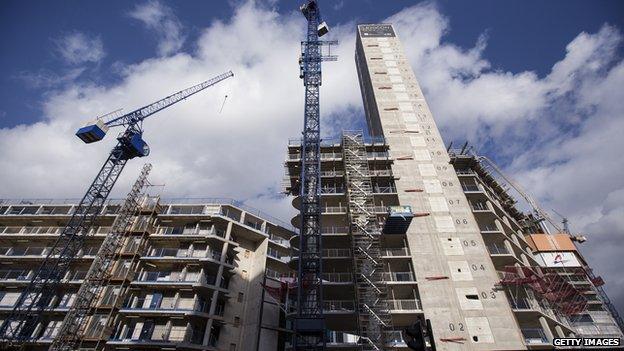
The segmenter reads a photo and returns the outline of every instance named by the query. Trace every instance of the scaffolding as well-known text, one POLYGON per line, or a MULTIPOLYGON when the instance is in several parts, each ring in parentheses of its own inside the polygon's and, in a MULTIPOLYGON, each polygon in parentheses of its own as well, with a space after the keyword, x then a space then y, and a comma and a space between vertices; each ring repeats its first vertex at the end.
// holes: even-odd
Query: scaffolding
POLYGON ((368 164, 366 148, 363 142, 362 132, 343 132, 343 156, 345 167, 351 238, 354 264, 359 333, 362 346, 364 350, 380 350, 385 348, 386 331, 392 330, 392 321, 387 300, 387 287, 384 281, 383 267, 380 243, 381 230, 375 214, 371 209, 375 207, 373 196, 373 191, 368 164))
POLYGON ((67 313, 51 346, 50 350, 73 350, 77 348, 84 336, 87 324, 91 319, 91 324, 97 319, 96 323, 102 324, 107 322, 98 318, 90 317, 89 313, 98 297, 102 295, 105 288, 110 289, 107 285, 113 275, 113 268, 115 268, 116 259, 123 245, 132 224, 139 210, 142 195, 148 185, 147 177, 152 168, 152 164, 145 164, 138 178, 131 189, 122 205, 110 231, 102 243, 76 296, 76 300, 67 313))
POLYGON ((537 267, 528 267, 506 266, 503 271, 503 276, 501 281, 501 285, 506 286, 516 286, 529 287, 533 291, 538 294, 556 307, 567 316, 583 314, 587 308, 587 300, 580 291, 571 284, 558 273, 538 273, 537 267))

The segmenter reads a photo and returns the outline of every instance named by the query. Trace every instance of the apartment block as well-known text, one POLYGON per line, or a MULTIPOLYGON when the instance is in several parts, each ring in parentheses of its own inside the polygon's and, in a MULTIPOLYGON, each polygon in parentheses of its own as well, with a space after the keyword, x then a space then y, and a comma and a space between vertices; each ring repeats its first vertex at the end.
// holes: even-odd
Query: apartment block
POLYGON ((553 338, 569 336, 623 338, 617 319, 621 320, 601 287, 604 283, 603 279, 595 276, 574 241, 575 237, 569 233, 545 233, 547 223, 537 223, 534 216, 519 209, 517 205, 518 201, 510 192, 514 189, 474 153, 464 150, 450 150, 451 160, 496 269, 500 272, 503 288, 512 307, 528 348, 551 348, 553 343, 553 338), (548 282, 553 288, 545 291, 539 288, 548 282))
MULTIPOLYGON (((256 350, 258 342, 261 350, 277 350, 277 330, 261 329, 260 325, 276 326, 279 322, 279 309, 268 305, 261 316, 262 284, 265 272, 275 275, 287 275, 288 241, 293 234, 289 226, 254 209, 228 199, 194 199, 162 200, 152 197, 145 197, 129 231, 124 236, 124 244, 116 256, 112 276, 106 283, 90 312, 80 349, 256 350)), ((0 320, 11 311, 24 288, 49 251, 74 209, 73 201, 37 200, 22 201, 0 200, 0 320)), ((107 204, 86 243, 64 278, 59 292, 45 312, 42 321, 33 333, 28 344, 29 349, 47 349, 57 334, 64 316, 75 300, 77 292, 103 240, 109 232, 120 206, 120 201, 110 200, 107 204)))
POLYGON ((512 307, 497 286, 500 280, 469 204, 465 196, 433 117, 393 27, 389 24, 364 24, 358 26, 355 58, 369 131, 372 136, 385 138, 390 156, 394 161, 391 167, 399 205, 410 206, 415 216, 405 236, 417 284, 415 289, 420 297, 422 312, 431 322, 437 350, 503 350, 524 349, 524 339, 514 320, 512 307))
MULTIPOLYGON (((506 187, 481 168, 476 156, 448 152, 394 29, 391 24, 364 24, 358 26, 355 57, 369 133, 347 130, 338 139, 325 139, 321 146, 321 227, 323 247, 323 310, 327 331, 327 348, 351 350, 408 349, 404 329, 418 320, 429 320, 436 350, 500 350, 553 349, 554 337, 581 336, 621 337, 616 318, 599 287, 600 279, 587 274, 588 267, 567 233, 562 247, 545 248, 542 244, 547 235, 531 215, 520 210, 506 187), (579 266, 553 267, 550 263, 556 256, 579 266)), ((290 140, 287 153, 285 191, 294 196, 293 207, 300 209, 300 140, 290 140)), ((290 241, 293 249, 291 268, 296 269, 298 238, 295 234, 290 241)), ((300 216, 292 218, 293 227, 300 225, 300 216)))

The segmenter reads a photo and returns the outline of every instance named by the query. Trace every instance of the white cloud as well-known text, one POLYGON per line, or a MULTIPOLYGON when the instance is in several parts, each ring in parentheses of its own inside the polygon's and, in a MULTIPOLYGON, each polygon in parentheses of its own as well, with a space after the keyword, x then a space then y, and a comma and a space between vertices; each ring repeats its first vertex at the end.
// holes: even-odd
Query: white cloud
POLYGON ((102 40, 98 37, 91 37, 84 33, 80 32, 73 32, 64 35, 54 40, 57 52, 62 58, 66 62, 74 65, 86 63, 96 63, 102 60, 106 54, 103 45, 102 40))
MULTIPOLYGON (((78 82, 47 96, 44 106, 46 122, 0 130, 0 149, 12 151, 0 153, 0 197, 73 197, 80 196, 114 143, 115 130, 102 142, 86 146, 73 136, 75 129, 95 116, 124 106, 125 112, 230 69, 236 76, 146 120, 145 137, 153 150, 149 158, 130 162, 115 191, 118 196, 125 192, 145 160, 154 163, 153 182, 166 184, 164 196, 224 196, 244 200, 269 213, 290 214, 289 199, 275 197, 280 189, 287 138, 301 135, 304 88, 298 74, 299 41, 303 37, 305 21, 297 11, 282 15, 252 2, 240 4, 231 19, 213 21, 202 33, 192 54, 177 53, 182 45, 181 25, 169 9, 154 1, 137 7, 132 15, 154 30, 173 25, 173 36, 161 31, 160 56, 118 69, 123 80, 110 88, 78 82), (222 113, 217 113, 226 94, 229 98, 222 113)), ((598 33, 581 33, 569 44, 548 75, 541 78, 529 71, 516 73, 494 70, 483 54, 488 38, 483 35, 472 48, 462 48, 444 41, 444 35, 450 30, 449 21, 430 2, 404 9, 385 21, 393 22, 446 141, 469 139, 477 145, 496 145, 495 156, 511 160, 506 169, 549 208, 555 208, 569 217, 575 230, 585 232, 590 239, 583 250, 598 273, 607 279, 607 288, 620 307, 624 306, 623 263, 612 259, 624 249, 623 207, 624 169, 618 162, 624 143, 624 106, 624 65, 616 53, 622 37, 616 29, 605 25, 598 33)), ((321 97, 324 135, 332 135, 364 116, 354 62, 355 23, 331 24, 330 38, 339 39, 339 61, 324 64, 321 97)))
POLYGON ((142 4, 136 6, 129 14, 130 17, 140 21, 149 30, 155 32, 158 37, 158 53, 162 56, 173 54, 180 50, 184 43, 185 39, 183 32, 183 27, 179 20, 174 13, 172 9, 157 0, 150 0, 142 4))

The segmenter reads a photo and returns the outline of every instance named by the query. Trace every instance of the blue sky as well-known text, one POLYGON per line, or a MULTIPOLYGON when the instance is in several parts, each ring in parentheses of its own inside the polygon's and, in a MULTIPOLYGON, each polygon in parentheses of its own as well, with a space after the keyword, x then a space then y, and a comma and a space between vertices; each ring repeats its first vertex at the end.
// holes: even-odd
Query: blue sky
MULTIPOLYGON (((129 15, 134 6, 132 2, 118 0, 102 2, 65 1, 61 3, 48 1, 7 1, 0 3, 0 31, 7 34, 0 39, 3 53, 0 57, 0 127, 11 127, 19 124, 30 123, 41 119, 41 100, 49 87, 36 86, 44 83, 34 83, 27 79, 34 75, 52 78, 64 75, 69 67, 55 51, 56 41, 59 37, 77 31, 99 37, 107 48, 105 57, 82 74, 79 79, 95 79, 101 84, 115 83, 117 76, 111 73, 111 66, 121 63, 136 63, 154 55, 157 49, 153 34, 143 29, 140 22, 132 19, 129 15)), ((446 37, 447 41, 463 47, 471 47, 482 33, 488 33, 488 45, 483 53, 494 67, 516 73, 527 69, 545 75, 567 45, 580 31, 595 32, 606 22, 621 27, 624 22, 624 4, 620 1, 505 1, 488 0, 471 2, 457 1, 438 1, 439 8, 451 20, 451 30, 446 37)), ((377 1, 346 0, 325 2, 322 13, 328 23, 363 22, 377 22, 417 2, 400 0, 392 1, 377 1)), ((184 26, 187 40, 181 49, 192 51, 194 42, 203 28, 216 19, 232 17, 236 1, 180 1, 168 4, 184 26)), ((278 1, 275 8, 282 14, 298 7, 298 1, 278 1)))
MULTIPOLYGON (((231 69, 237 76, 147 120, 146 137, 152 149, 149 159, 154 165, 153 182, 165 185, 164 196, 232 197, 284 218, 292 214, 290 199, 279 196, 286 140, 299 135, 302 123, 303 89, 298 73, 297 59, 305 22, 295 1, 195 1, 161 2, 154 0, 133 2, 121 1, 0 1, 0 142, 0 198, 80 197, 114 142, 114 137, 92 145, 83 145, 72 133, 94 117, 122 107, 127 111, 231 69), (229 97, 222 113, 218 112, 226 93, 229 97)), ((570 218, 572 229, 590 237, 583 250, 598 273, 605 277, 608 291, 621 310, 624 306, 624 262, 614 260, 624 249, 624 167, 620 165, 624 126, 624 64, 623 57, 624 5, 621 1, 443 1, 431 2, 346 0, 321 2, 324 16, 332 29, 328 37, 339 40, 339 61, 325 65, 321 103, 324 135, 336 135, 341 130, 365 125, 353 56, 356 22, 393 22, 446 143, 468 140, 481 152, 497 161, 549 209, 553 207, 570 218)), ((131 160, 115 189, 116 196, 123 194, 136 176, 143 160, 131 160)))

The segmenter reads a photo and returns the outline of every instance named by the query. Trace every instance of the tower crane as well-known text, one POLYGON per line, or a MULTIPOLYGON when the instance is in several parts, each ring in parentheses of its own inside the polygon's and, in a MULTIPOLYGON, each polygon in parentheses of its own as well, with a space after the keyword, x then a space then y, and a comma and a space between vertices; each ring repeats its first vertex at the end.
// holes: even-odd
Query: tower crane
POLYGON ((106 121, 99 119, 78 130, 76 134, 85 143, 97 142, 103 139, 109 128, 120 126, 127 127, 117 138, 117 143, 74 211, 68 223, 44 260, 36 271, 28 285, 18 300, 9 316, 5 319, 0 327, 0 345, 5 348, 23 344, 29 340, 42 317, 43 311, 48 308, 52 299, 58 292, 61 280, 66 276, 73 260, 83 246, 90 229, 99 215, 112 189, 128 160, 138 157, 146 157, 149 153, 149 147, 143 138, 143 122, 146 118, 234 75, 229 71, 211 79, 175 93, 153 103, 121 116, 106 121))
POLYGON ((337 56, 323 55, 321 47, 336 44, 336 41, 322 41, 318 39, 329 31, 327 24, 322 21, 318 4, 316 0, 308 0, 299 8, 307 21, 307 39, 301 43, 300 76, 303 80, 305 88, 304 124, 301 148, 301 184, 300 188, 301 212, 297 290, 297 311, 294 323, 294 350, 323 350, 325 346, 325 328, 323 314, 322 268, 322 250, 320 218, 321 214, 320 195, 320 172, 321 168, 320 155, 320 130, 319 91, 321 84, 321 61, 335 61, 337 56))

